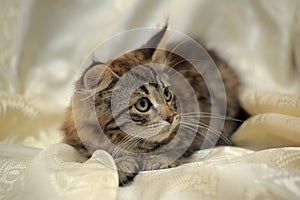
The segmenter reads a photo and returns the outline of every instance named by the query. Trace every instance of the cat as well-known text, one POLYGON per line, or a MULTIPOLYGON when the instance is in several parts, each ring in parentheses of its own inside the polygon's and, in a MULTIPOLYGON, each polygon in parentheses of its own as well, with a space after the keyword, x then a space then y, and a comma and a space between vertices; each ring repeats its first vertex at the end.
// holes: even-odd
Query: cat
MULTIPOLYGON (((164 50, 160 47, 164 45, 167 30, 166 26, 149 39, 147 43, 139 49, 128 52, 108 63, 94 62, 84 71, 82 75, 75 83, 75 89, 70 106, 66 110, 65 119, 62 125, 61 130, 64 137, 63 141, 77 149, 82 154, 89 156, 97 149, 105 150, 113 156, 118 170, 120 186, 129 183, 139 171, 153 170, 174 167, 179 164, 181 158, 191 155, 194 151, 199 150, 204 143, 206 135, 210 144, 214 136, 221 135, 217 144, 228 144, 230 134, 240 125, 235 119, 241 111, 238 96, 239 79, 234 71, 212 51, 208 52, 217 66, 216 70, 220 72, 226 95, 221 95, 222 87, 213 81, 215 75, 211 75, 211 83, 204 80, 203 76, 198 73, 191 63, 179 55, 171 51, 164 50), (170 71, 174 70, 181 74, 192 87, 195 93, 195 99, 198 104, 196 108, 191 105, 192 98, 185 93, 186 89, 180 78, 172 83, 179 86, 179 92, 172 89, 170 71), (218 106, 218 102, 227 106, 225 115, 215 114, 212 110, 212 105, 218 106), (219 129, 209 126, 212 119, 225 120, 223 128, 219 129), (187 99, 185 105, 188 111, 183 114, 179 99, 180 94, 187 99), (168 69, 164 71, 164 67, 158 67, 166 63, 172 70, 168 69), (154 48, 143 48, 148 45, 154 48), (180 129, 182 134, 176 135, 180 129), (125 82, 119 81, 125 77, 125 82), (132 86, 137 87, 132 90, 132 86), (184 118, 188 120, 181 121, 184 118)), ((201 67, 204 72, 214 71, 211 66, 201 67)))

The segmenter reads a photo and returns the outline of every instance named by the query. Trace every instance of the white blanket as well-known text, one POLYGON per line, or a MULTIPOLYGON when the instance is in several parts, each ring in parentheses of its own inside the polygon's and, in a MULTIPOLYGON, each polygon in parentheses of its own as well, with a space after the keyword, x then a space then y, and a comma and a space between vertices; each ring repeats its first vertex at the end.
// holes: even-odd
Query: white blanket
POLYGON ((179 1, 166 0, 162 1, 117 0, 113 1, 72 0, 36 1, 1 0, 0 5, 0 92, 0 139, 5 142, 0 143, 0 199, 193 199, 300 199, 300 193, 300 19, 300 5, 298 0, 281 1, 277 0, 251 1, 232 0, 228 1, 217 0, 179 1), (239 92, 242 105, 252 116, 234 135, 232 139, 238 147, 219 147, 212 150, 206 158, 199 160, 201 152, 197 152, 186 164, 173 169, 144 172, 138 175, 133 184, 118 189, 117 176, 113 161, 109 155, 102 151, 97 152, 90 160, 86 161, 68 145, 58 143, 62 140, 58 128, 62 121, 65 108, 69 103, 72 92, 72 84, 82 61, 96 44, 115 34, 134 28, 164 25, 167 18, 171 29, 180 31, 191 36, 200 37, 230 63, 238 73, 245 87, 239 92))

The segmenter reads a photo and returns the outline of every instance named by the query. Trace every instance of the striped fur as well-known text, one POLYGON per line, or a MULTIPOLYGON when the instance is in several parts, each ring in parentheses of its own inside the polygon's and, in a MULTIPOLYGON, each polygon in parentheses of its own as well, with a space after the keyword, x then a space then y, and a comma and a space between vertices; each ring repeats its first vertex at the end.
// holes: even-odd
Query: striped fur
MULTIPOLYGON (((227 116, 234 118, 239 114, 239 103, 237 97, 238 79, 234 72, 228 67, 226 63, 219 59, 214 53, 210 52, 220 71, 225 85, 226 99, 218 96, 218 85, 214 89, 214 94, 209 93, 206 83, 189 62, 177 55, 167 51, 155 49, 138 49, 113 60, 109 64, 97 63, 92 64, 75 83, 75 90, 71 103, 66 112, 66 117, 61 129, 64 136, 64 142, 73 146, 88 157, 97 149, 102 149, 110 153, 115 159, 119 172, 120 185, 126 184, 141 170, 150 170, 176 166, 175 162, 171 162, 168 152, 161 150, 172 141, 174 153, 176 153, 176 149, 186 145, 187 141, 185 137, 189 137, 189 129, 185 130, 187 134, 180 138, 174 139, 180 123, 180 105, 170 86, 170 78, 168 74, 163 71, 158 72, 154 65, 148 63, 166 64, 177 70, 183 75, 193 88, 196 94, 200 110, 207 113, 211 113, 211 99, 218 101, 226 101, 227 107, 227 116), (138 111, 137 102, 146 97, 152 106, 145 112, 138 111), (144 83, 130 94, 125 93, 139 81, 144 83), (112 105, 112 95, 113 91, 123 95, 112 105), (165 93, 168 88, 173 96, 170 101, 166 101, 165 93), (118 81, 127 74, 126 84, 118 84, 118 81), (112 106, 116 107, 118 112, 113 115, 112 106), (141 135, 154 135, 146 138, 141 138, 141 135), (135 72, 128 75, 129 71, 136 68, 135 72), (102 135, 99 126, 103 131, 102 135), (129 99, 128 103, 124 99, 129 99), (135 128, 142 127, 142 129, 135 128)), ((208 129, 202 127, 189 148, 185 152, 184 157, 189 155, 200 148, 208 129)), ((222 133, 228 137, 237 126, 235 122, 226 120, 222 133)), ((149 42, 159 46, 166 28, 154 36, 149 42)), ((208 125, 211 117, 200 118, 200 123, 208 125)), ((181 94, 185 95, 184 88, 181 94)), ((203 70, 211 70, 204 67, 203 70)))

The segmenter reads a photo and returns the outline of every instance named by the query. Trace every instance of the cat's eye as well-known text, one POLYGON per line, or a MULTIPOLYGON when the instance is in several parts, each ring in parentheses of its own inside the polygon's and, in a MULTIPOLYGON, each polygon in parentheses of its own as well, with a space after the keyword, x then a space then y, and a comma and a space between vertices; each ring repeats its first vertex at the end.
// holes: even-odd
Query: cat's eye
POLYGON ((135 106, 138 111, 142 112, 146 112, 150 109, 152 105, 149 99, 144 97, 142 98, 141 98, 136 102, 135 106))
POLYGON ((172 95, 171 91, 167 88, 165 88, 164 91, 164 98, 165 98, 167 102, 171 100, 172 99, 172 95))

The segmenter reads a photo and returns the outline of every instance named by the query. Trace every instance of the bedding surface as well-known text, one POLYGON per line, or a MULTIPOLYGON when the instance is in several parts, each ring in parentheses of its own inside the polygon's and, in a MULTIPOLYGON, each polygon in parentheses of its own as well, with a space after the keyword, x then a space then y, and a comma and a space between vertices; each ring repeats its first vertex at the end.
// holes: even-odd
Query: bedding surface
MULTIPOLYGON (((80 199, 84 198, 97 199, 277 199, 300 199, 300 193, 300 6, 299 1, 295 0, 282 1, 278 0, 250 1, 231 0, 227 1, 217 0, 178 1, 174 0, 157 1, 119 0, 112 1, 72 0, 35 1, 1 0, 0 6, 0 112, 0 199, 80 199), (59 128, 72 93, 73 83, 85 58, 96 45, 114 35, 134 28, 153 27, 162 27, 167 21, 171 30, 179 31, 192 37, 199 37, 211 48, 215 49, 237 72, 243 83, 239 95, 242 106, 252 116, 234 133, 232 140, 236 147, 218 147, 201 152, 197 152, 181 166, 172 169, 141 172, 132 184, 119 188, 117 181, 117 174, 113 160, 106 152, 96 151, 91 159, 85 160, 72 147, 60 143, 61 139, 59 128)), ((141 45, 142 41, 136 40, 131 45, 141 45)))

